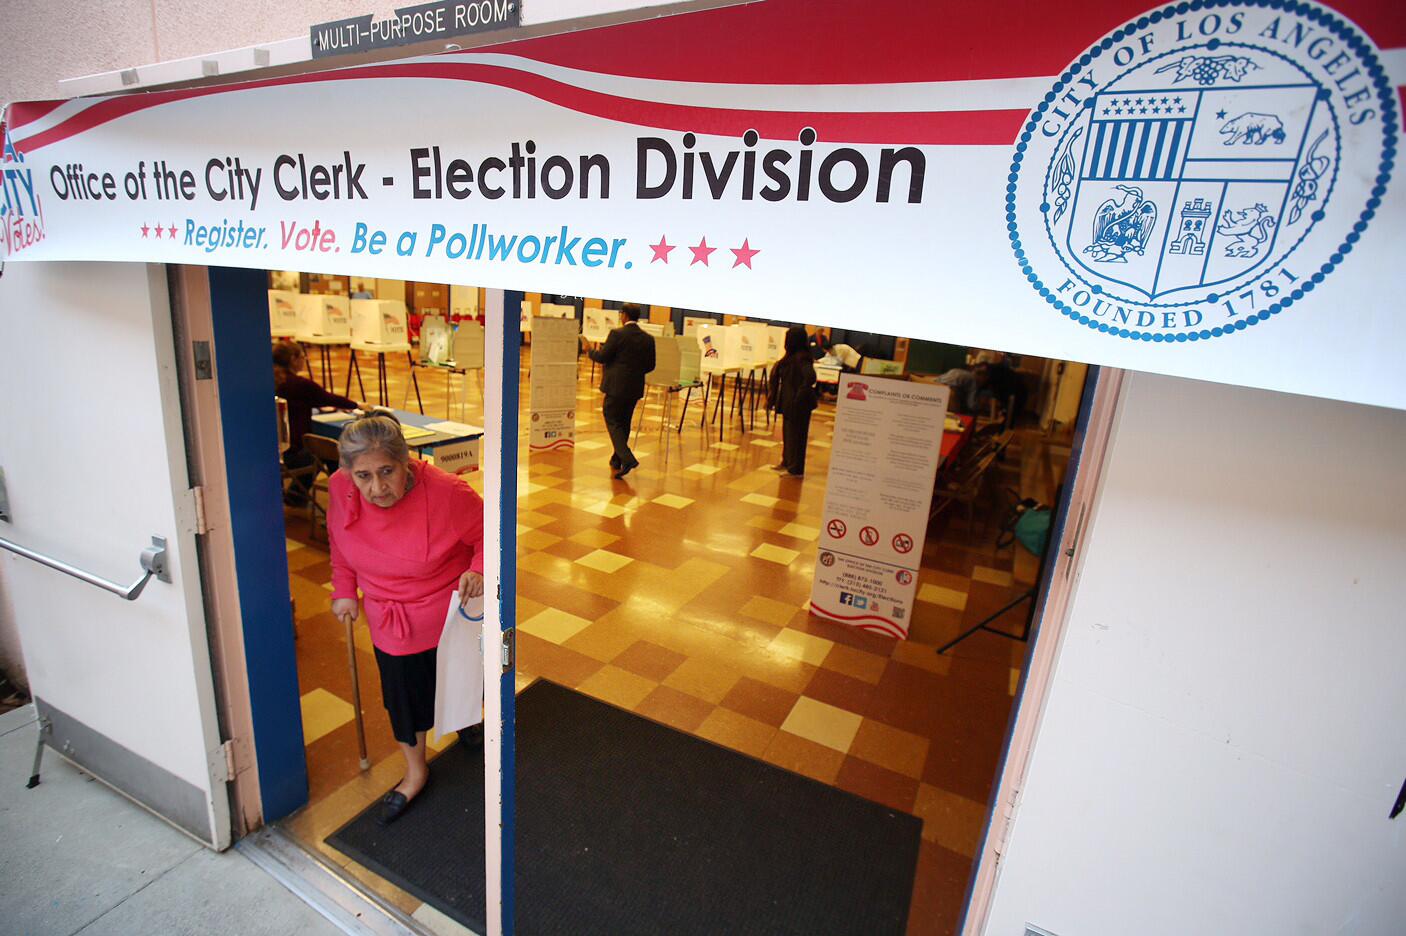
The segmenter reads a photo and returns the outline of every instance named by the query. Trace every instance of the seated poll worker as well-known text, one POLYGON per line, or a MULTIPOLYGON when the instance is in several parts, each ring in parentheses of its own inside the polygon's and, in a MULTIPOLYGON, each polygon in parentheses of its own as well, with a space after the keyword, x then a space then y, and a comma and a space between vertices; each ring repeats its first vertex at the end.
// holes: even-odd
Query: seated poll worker
MULTIPOLYGON (((483 503, 467 482, 424 461, 412 460, 399 423, 392 415, 377 413, 356 419, 345 427, 339 440, 340 469, 330 479, 328 518, 333 583, 332 612, 344 625, 356 621, 360 589, 382 685, 383 703, 406 763, 406 776, 381 802, 380 824, 396 821, 427 783, 426 732, 433 726, 436 689, 436 652, 453 592, 457 589, 461 602, 483 593, 483 503)), ((481 742, 481 724, 475 733, 481 742)))
MULTIPOLYGON (((290 469, 302 468, 312 464, 314 459, 304 448, 304 438, 310 427, 313 408, 326 407, 347 410, 358 408, 358 404, 350 399, 327 391, 314 381, 300 375, 307 363, 302 347, 293 342, 280 342, 273 350, 273 365, 276 395, 286 400, 290 435, 290 446, 283 456, 284 465, 290 469)), ((294 508, 305 505, 311 483, 305 478, 294 478, 285 497, 285 503, 294 508)))
POLYGON ((614 479, 622 479, 639 464, 628 445, 635 406, 644 395, 646 374, 654 370, 656 363, 654 339, 637 325, 641 312, 641 306, 627 302, 621 307, 622 325, 612 330, 601 347, 590 352, 591 358, 602 365, 601 392, 605 395, 603 415, 614 450, 610 460, 614 479))

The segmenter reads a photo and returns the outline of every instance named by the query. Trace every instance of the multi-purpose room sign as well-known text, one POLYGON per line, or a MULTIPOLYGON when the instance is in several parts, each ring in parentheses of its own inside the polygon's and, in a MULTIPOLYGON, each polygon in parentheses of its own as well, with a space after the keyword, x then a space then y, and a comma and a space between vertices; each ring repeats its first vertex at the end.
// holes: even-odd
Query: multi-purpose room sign
MULTIPOLYGON (((1406 407, 1406 377, 1396 365, 1406 333, 1399 297, 1406 293, 1406 201, 1393 178, 1402 135, 1399 93, 1406 52, 1382 53, 1364 27, 1398 37, 1390 4, 1363 0, 1350 21, 1328 7, 1294 0, 1215 0, 1150 9, 1130 0, 1068 10, 1061 37, 1084 29, 1078 42, 1043 34, 1021 42, 1057 44, 1065 69, 1044 79, 1025 78, 1004 31, 983 25, 1017 15, 1017 0, 999 0, 970 39, 969 79, 942 63, 942 80, 860 85, 807 82, 758 84, 724 79, 747 70, 716 45, 696 50, 719 78, 705 82, 609 74, 632 55, 628 31, 598 30, 600 71, 497 50, 458 53, 232 86, 9 108, 6 143, 4 252, 9 259, 142 260, 316 270, 593 296, 839 326, 1406 407)), ((776 36, 778 62, 788 60, 798 36, 776 36)), ((713 14, 748 17, 746 5, 713 14)))

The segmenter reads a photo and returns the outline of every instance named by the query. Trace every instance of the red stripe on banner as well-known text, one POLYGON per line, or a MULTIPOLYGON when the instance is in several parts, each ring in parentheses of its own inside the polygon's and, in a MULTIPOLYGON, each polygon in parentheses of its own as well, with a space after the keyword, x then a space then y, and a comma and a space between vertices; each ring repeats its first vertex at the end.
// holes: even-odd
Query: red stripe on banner
POLYGON ((17 102, 10 105, 6 113, 7 122, 12 132, 16 129, 41 118, 66 103, 63 99, 54 101, 17 102))
POLYGON ((556 442, 542 445, 530 445, 530 449, 536 451, 557 450, 563 448, 574 448, 574 441, 568 440, 560 440, 556 442))
POLYGON ((895 622, 887 618, 876 615, 860 615, 852 616, 839 614, 822 608, 813 601, 809 604, 813 611, 830 618, 847 622, 853 622, 852 626, 868 629, 883 631, 891 636, 906 637, 906 632, 895 622), (858 623, 867 621, 879 622, 875 624, 868 624, 858 623))
POLYGON ((814 127, 821 142, 891 144, 1008 145, 1012 143, 1028 110, 1002 110, 894 113, 831 113, 756 111, 647 102, 579 88, 560 81, 498 65, 454 62, 422 62, 369 66, 220 87, 189 89, 100 100, 62 123, 17 143, 26 154, 116 119, 158 105, 229 92, 307 83, 380 78, 459 80, 504 87, 580 113, 644 127, 740 137, 746 130, 755 130, 766 140, 794 140, 804 127, 814 127))
MULTIPOLYGON (((564 66, 640 78, 747 84, 856 84, 1054 76, 1105 34, 1146 13, 1170 5, 1152 0, 1085 0, 1077 5, 1040 0, 985 0, 979 3, 917 3, 907 0, 767 0, 763 2, 659 18, 600 29, 579 31, 486 47, 564 66)), ((1400 0, 1326 0, 1326 5, 1351 20, 1384 49, 1406 47, 1406 21, 1400 0)))

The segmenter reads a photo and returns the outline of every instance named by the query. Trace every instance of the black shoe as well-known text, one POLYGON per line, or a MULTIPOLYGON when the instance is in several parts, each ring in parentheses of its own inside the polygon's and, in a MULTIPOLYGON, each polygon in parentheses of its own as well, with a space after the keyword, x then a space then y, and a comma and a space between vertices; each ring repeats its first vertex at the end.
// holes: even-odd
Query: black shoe
POLYGON ((629 465, 620 467, 613 475, 612 477, 617 480, 623 479, 626 475, 639 466, 640 462, 636 461, 629 465))
POLYGON ((378 825, 384 827, 388 826, 400 818, 412 803, 421 796, 428 785, 428 779, 415 798, 408 798, 402 793, 395 789, 389 792, 381 801, 381 809, 376 821, 378 825))
POLYGON ((619 470, 621 463, 617 456, 611 456, 609 463, 609 467, 613 470, 619 470))

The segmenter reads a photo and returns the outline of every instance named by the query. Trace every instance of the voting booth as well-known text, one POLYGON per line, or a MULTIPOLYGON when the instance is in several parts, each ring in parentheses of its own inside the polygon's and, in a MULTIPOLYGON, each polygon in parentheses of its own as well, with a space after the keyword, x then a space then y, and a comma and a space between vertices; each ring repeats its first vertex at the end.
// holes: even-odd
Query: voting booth
POLYGON ((350 300, 342 296, 301 294, 296 297, 295 305, 298 317, 297 337, 301 340, 341 339, 349 341, 351 337, 350 300))
POLYGON ((742 322, 730 327, 736 331, 739 360, 740 365, 746 368, 762 367, 768 363, 769 326, 763 322, 742 322))
POLYGON ((582 336, 587 340, 598 343, 603 342, 608 337, 609 332, 620 325, 621 317, 619 311, 588 307, 583 312, 582 336))
POLYGON ((640 321, 638 324, 643 331, 654 336, 672 338, 676 334, 672 322, 650 322, 640 321))
POLYGON ((780 361, 785 355, 785 339, 788 329, 782 326, 767 325, 765 364, 773 364, 780 361))
POLYGON ((402 301, 377 299, 352 299, 350 303, 352 324, 351 333, 352 340, 362 344, 395 346, 407 344, 406 307, 402 301))
POLYGON ((485 347, 484 327, 480 324, 470 320, 459 324, 455 329, 452 344, 452 363, 458 368, 468 370, 482 369, 484 365, 485 347))
POLYGON ((755 334, 751 335, 751 343, 747 340, 737 326, 724 326, 715 323, 699 324, 695 333, 701 356, 701 368, 704 373, 735 370, 752 365, 755 334))
POLYGON ((553 318, 574 318, 576 310, 573 305, 542 303, 539 307, 538 317, 553 318))
POLYGON ((281 290, 269 289, 268 294, 268 308, 271 334, 273 338, 289 338, 298 335, 299 316, 298 309, 299 293, 289 290, 281 290))
POLYGON ((678 386, 681 362, 679 343, 675 338, 655 335, 653 339, 655 350, 655 369, 647 374, 645 379, 648 386, 667 387, 678 386))
POLYGON ((451 361, 452 351, 453 331, 445 319, 435 315, 429 315, 422 320, 420 334, 420 355, 423 362, 439 365, 445 365, 451 361))
POLYGON ((718 320, 710 316, 684 316, 683 321, 683 335, 691 337, 695 335, 698 327, 718 324, 718 320))

